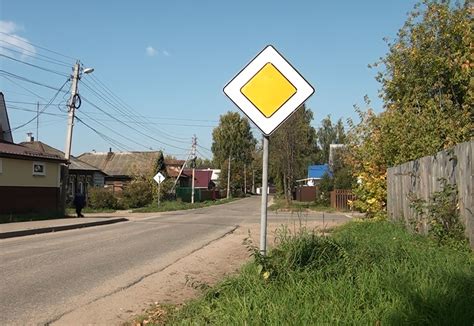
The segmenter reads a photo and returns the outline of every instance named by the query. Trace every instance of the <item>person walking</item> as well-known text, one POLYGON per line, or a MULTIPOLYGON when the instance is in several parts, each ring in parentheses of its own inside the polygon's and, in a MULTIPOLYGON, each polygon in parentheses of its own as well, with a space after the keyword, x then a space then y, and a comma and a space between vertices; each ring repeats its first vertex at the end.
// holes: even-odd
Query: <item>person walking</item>
POLYGON ((73 202, 76 209, 76 213, 78 218, 80 217, 84 217, 83 213, 82 215, 82 210, 85 206, 86 204, 85 195, 79 192, 78 191, 75 195, 74 200, 73 202))

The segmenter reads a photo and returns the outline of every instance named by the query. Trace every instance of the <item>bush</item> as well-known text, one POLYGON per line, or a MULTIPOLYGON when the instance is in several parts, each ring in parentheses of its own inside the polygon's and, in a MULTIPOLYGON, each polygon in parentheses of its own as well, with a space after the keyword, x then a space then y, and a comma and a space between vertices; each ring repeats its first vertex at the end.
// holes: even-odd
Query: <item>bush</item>
POLYGON ((88 201, 87 206, 94 209, 99 209, 103 208, 116 209, 118 203, 117 199, 111 191, 105 188, 99 188, 95 187, 89 189, 88 196, 88 201))
POLYGON ((127 185, 122 192, 123 201, 124 205, 130 208, 136 208, 145 206, 150 204, 153 200, 153 192, 151 184, 145 181, 136 181, 127 185))

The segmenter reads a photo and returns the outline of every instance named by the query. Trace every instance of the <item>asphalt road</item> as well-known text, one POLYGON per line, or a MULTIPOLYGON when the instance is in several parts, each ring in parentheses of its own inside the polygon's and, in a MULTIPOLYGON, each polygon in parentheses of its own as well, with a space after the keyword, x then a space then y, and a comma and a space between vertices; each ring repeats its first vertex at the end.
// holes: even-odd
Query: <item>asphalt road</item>
MULTIPOLYGON (((19 324, 47 324, 76 309, 104 297, 132 286, 144 278, 163 269, 179 259, 234 230, 238 225, 260 221, 260 197, 253 197, 227 204, 189 211, 171 212, 157 216, 111 225, 9 239, 0 240, 0 325, 19 324)), ((320 220, 324 217, 322 213, 314 214, 277 214, 269 212, 269 221, 279 221, 313 219, 320 220)), ((348 219, 344 215, 326 214, 325 219, 339 220, 348 219)))

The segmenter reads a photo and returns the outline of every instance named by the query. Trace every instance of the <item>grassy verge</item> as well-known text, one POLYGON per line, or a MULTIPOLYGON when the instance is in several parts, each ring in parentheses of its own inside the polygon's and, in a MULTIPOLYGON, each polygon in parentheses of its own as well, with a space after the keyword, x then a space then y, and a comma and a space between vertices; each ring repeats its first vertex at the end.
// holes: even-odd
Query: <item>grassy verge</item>
POLYGON ((171 211, 182 210, 200 208, 217 205, 228 203, 240 198, 231 198, 229 199, 223 199, 212 201, 207 201, 195 203, 193 204, 185 202, 177 201, 165 201, 161 202, 159 206, 155 203, 145 207, 133 209, 132 213, 159 212, 171 211))
POLYGON ((387 222, 352 222, 335 231, 331 237, 320 237, 309 231, 302 231, 295 235, 284 229, 280 230, 278 239, 279 245, 266 258, 259 255, 257 248, 251 247, 256 260, 244 267, 239 276, 227 279, 215 287, 207 291, 202 298, 190 302, 179 310, 158 308, 160 312, 155 319, 152 312, 145 318, 149 324, 194 325, 208 324, 215 325, 327 325, 338 324, 361 325, 472 325, 474 320, 474 255, 470 250, 458 251, 437 245, 429 239, 410 234, 398 226, 387 222))
POLYGON ((333 208, 326 206, 313 202, 301 202, 293 201, 289 204, 283 199, 274 199, 274 203, 268 207, 271 211, 283 210, 297 212, 309 210, 316 211, 332 212, 336 211, 333 208))

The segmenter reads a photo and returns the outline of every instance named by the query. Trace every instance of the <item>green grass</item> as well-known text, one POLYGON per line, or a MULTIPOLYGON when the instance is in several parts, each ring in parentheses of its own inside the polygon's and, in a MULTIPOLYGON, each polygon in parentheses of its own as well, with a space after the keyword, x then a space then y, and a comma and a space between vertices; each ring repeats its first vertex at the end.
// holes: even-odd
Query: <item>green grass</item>
POLYGON ((213 201, 209 201, 199 202, 193 204, 185 202, 179 201, 162 201, 158 207, 156 202, 148 206, 140 208, 133 209, 133 213, 159 212, 171 211, 192 209, 205 207, 223 204, 231 202, 239 198, 232 198, 228 199, 222 199, 213 201))
POLYGON ((275 211, 279 210, 283 210, 295 212, 303 211, 308 210, 317 211, 332 212, 336 211, 332 208, 315 202, 304 202, 292 201, 289 205, 285 199, 281 199, 277 198, 279 199, 274 199, 274 203, 269 206, 269 210, 275 211))
MULTIPOLYGON (((403 228, 388 222, 351 222, 337 229, 331 237, 320 237, 309 231, 292 234, 286 229, 280 229, 278 239, 279 246, 266 257, 255 255, 256 261, 245 266, 238 277, 228 278, 206 292, 202 298, 190 302, 177 311, 171 309, 165 321, 173 325, 331 325, 335 324, 352 325, 472 325, 474 321, 474 255, 470 250, 459 251, 439 246, 427 238, 407 233, 403 228), (263 278, 264 272, 270 272, 268 279, 263 278)), ((259 252, 254 246, 250 251, 259 252)))

